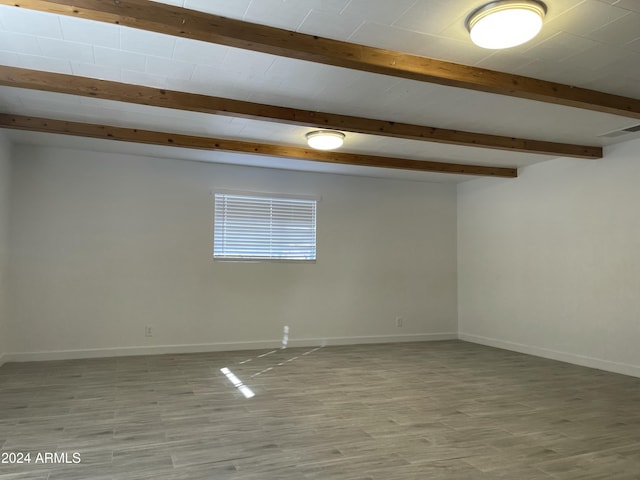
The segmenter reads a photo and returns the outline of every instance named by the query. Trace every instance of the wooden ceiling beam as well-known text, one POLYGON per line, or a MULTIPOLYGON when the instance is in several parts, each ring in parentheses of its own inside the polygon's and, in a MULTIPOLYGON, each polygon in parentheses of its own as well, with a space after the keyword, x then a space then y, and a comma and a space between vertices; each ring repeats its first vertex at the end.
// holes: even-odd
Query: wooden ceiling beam
POLYGON ((245 118, 280 123, 332 129, 358 133, 407 139, 518 152, 590 159, 602 158, 602 147, 568 144, 484 134, 357 117, 268 105, 190 93, 173 91, 63 74, 0 66, 0 85, 28 89, 32 89, 160 107, 245 118))
POLYGON ((360 166, 455 174, 512 178, 517 176, 517 169, 511 168, 458 164, 401 158, 385 157, 359 154, 321 151, 297 147, 230 140, 110 126, 7 114, 0 114, 0 128, 4 128, 58 134, 167 146, 206 150, 217 150, 269 156, 285 157, 293 159, 360 166))
POLYGON ((181 37, 319 63, 444 85, 528 99, 640 119, 640 100, 532 78, 489 70, 400 52, 365 46, 246 22, 146 0, 0 0, 1 4, 121 25, 181 37))

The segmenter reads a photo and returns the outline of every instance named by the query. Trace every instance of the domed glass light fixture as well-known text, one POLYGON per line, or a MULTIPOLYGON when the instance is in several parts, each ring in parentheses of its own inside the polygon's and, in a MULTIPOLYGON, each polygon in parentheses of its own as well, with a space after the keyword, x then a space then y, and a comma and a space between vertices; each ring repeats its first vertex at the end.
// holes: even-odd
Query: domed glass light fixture
POLYGON ((488 3, 473 11, 466 20, 466 26, 474 43, 482 48, 493 49, 500 49, 513 47, 525 43, 535 37, 540 32, 547 9, 543 2, 536 0, 500 0, 488 3))
POLYGON ((305 135, 307 140, 308 145, 312 148, 320 150, 331 150, 336 149, 343 145, 345 134, 339 131, 327 130, 319 130, 310 132, 305 135))

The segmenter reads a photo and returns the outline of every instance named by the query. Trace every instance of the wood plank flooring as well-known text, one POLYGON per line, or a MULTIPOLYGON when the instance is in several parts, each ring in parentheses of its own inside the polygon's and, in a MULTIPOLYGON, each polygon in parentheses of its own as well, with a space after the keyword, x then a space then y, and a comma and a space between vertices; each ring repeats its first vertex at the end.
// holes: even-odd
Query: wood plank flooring
POLYGON ((143 480, 282 480, 407 480, 411 479, 612 480, 640 479, 640 379, 613 374, 458 341, 436 342, 139 357, 13 364, 0 367, 0 452, 31 452, 33 461, 38 452, 80 453, 80 464, 0 464, 0 480, 143 480), (219 370, 227 367, 256 394, 248 400, 219 370))

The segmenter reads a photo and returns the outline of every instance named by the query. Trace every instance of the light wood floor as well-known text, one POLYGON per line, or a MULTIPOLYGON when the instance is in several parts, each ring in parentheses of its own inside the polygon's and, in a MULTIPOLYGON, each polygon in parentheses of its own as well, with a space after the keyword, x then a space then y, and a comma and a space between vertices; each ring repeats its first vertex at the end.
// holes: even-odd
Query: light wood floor
POLYGON ((1 480, 147 479, 162 480, 270 480, 287 479, 394 480, 399 479, 620 480, 640 479, 640 379, 617 375, 457 341, 442 342, 278 350, 264 356, 269 351, 139 357, 3 365, 0 369, 0 452, 42 452, 80 452, 82 463, 75 465, 0 465, 1 480), (247 400, 219 370, 227 367, 256 394, 247 400))

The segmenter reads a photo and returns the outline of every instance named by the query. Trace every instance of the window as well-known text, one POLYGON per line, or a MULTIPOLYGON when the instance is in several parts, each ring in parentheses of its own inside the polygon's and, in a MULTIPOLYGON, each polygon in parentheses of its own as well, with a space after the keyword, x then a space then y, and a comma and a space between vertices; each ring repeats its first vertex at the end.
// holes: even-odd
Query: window
POLYGON ((215 193, 214 246, 214 259, 219 260, 250 261, 263 260, 316 261, 316 212, 317 200, 306 198, 277 197, 255 194, 246 195, 221 193, 215 193))

